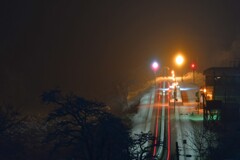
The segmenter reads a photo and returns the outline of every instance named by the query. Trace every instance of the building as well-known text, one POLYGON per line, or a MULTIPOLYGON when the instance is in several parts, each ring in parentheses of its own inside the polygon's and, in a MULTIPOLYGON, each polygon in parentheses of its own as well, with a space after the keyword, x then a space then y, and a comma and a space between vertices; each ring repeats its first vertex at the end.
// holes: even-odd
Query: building
POLYGON ((206 95, 206 99, 209 100, 221 100, 224 104, 231 103, 236 103, 240 104, 240 67, 211 67, 213 68, 209 68, 204 71, 205 79, 206 95))

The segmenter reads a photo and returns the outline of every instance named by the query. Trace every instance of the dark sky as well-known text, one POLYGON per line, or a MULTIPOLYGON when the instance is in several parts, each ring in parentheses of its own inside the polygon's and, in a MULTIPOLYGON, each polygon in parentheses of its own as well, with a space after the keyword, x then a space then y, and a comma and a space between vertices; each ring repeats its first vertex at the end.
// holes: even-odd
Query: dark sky
POLYGON ((220 65, 227 55, 232 58, 232 54, 239 55, 240 25, 240 3, 236 0, 165 0, 148 1, 144 0, 84 0, 2 0, 0 6, 1 29, 0 34, 0 101, 23 106, 29 106, 39 103, 39 95, 45 90, 55 87, 59 87, 66 91, 73 91, 85 97, 100 99, 111 93, 112 87, 119 82, 135 83, 151 79, 153 75, 149 67, 152 60, 158 59, 162 66, 174 67, 173 60, 175 53, 181 50, 186 58, 185 68, 192 61, 196 61, 200 72, 210 66, 220 65))

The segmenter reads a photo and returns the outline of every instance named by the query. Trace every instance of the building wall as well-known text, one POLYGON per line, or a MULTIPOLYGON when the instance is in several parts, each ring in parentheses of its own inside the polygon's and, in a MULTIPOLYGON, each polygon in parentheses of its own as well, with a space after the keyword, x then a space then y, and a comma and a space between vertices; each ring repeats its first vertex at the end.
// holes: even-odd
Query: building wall
POLYGON ((205 83, 207 90, 207 94, 208 92, 210 96, 212 93, 212 99, 218 100, 222 100, 223 103, 239 103, 240 105, 240 68, 236 69, 237 68, 209 68, 204 72, 205 78, 205 83))

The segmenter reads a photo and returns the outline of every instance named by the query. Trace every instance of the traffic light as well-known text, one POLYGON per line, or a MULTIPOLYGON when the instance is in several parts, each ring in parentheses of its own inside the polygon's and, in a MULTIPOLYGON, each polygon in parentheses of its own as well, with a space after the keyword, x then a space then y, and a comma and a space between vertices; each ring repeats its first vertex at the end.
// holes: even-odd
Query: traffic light
POLYGON ((196 69, 196 64, 194 63, 191 64, 191 69, 194 70, 196 69))
POLYGON ((192 75, 192 82, 194 83, 195 82, 195 78, 194 73, 196 69, 196 64, 195 63, 191 63, 192 75))

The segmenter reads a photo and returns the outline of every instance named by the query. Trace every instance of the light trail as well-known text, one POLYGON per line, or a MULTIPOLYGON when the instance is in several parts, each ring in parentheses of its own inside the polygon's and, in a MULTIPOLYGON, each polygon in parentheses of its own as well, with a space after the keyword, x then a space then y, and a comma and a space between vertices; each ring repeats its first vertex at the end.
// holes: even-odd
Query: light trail
POLYGON ((167 156, 167 160, 170 160, 170 156, 171 144, 171 134, 170 121, 170 106, 168 106, 168 149, 167 156))
MULTIPOLYGON (((166 94, 162 94, 162 98, 160 94, 158 94, 157 102, 156 100, 155 103, 160 103, 163 105, 158 105, 156 116, 155 130, 155 134, 154 135, 156 139, 154 141, 153 156, 159 155, 158 156, 158 158, 162 157, 163 151, 163 146, 159 146, 159 147, 156 146, 157 142, 157 140, 160 140, 160 142, 164 142, 165 124, 167 125, 168 133, 167 132, 168 139, 167 144, 168 148, 167 153, 167 160, 170 160, 171 146, 171 136, 170 119, 170 108, 168 105, 168 113, 167 111, 168 116, 167 123, 165 117, 166 117, 165 113, 165 109, 167 106, 166 102, 166 98, 169 100, 169 94, 166 96, 166 94), (160 114, 161 111, 162 115, 161 113, 161 119, 159 118, 160 114), (159 128, 159 126, 160 124, 161 126, 161 128, 159 128), (162 106, 161 108, 159 107, 162 106), (161 124, 160 123, 161 121, 161 124)), ((167 83, 163 81, 162 86, 159 87, 164 89, 160 90, 162 89, 158 89, 158 93, 166 88, 168 88, 169 84, 165 84, 167 83)))
MULTIPOLYGON (((159 119, 160 109, 161 108, 157 107, 156 122, 155 128, 155 132, 154 137, 155 135, 154 145, 153 156, 156 156, 157 144, 158 135, 159 133, 158 134, 159 130, 158 128, 159 126, 159 119)), ((158 97, 157 102, 160 100, 160 96, 158 93, 158 97)), ((158 92, 159 94, 159 91, 158 92)))
MULTIPOLYGON (((170 124, 171 126, 170 119, 171 121, 170 116, 170 105, 168 105, 168 147, 167 156, 167 160, 170 160, 171 144, 171 127, 170 124)), ((169 94, 168 96, 168 101, 169 99, 169 94)), ((169 87, 169 84, 168 85, 169 87)))
MULTIPOLYGON (((161 125, 160 123, 161 127, 160 131, 159 135, 160 133, 158 140, 159 138, 160 143, 163 143, 164 142, 165 128, 165 106, 166 108, 165 104, 166 106, 165 101, 166 103, 165 97, 166 99, 166 94, 162 94, 162 96, 159 95, 159 103, 163 104, 161 105, 162 107, 158 109, 161 110, 161 119, 158 119, 161 121, 161 125), (161 99, 161 103, 160 101, 161 99)), ((164 149, 162 145, 161 144, 157 150, 157 153, 156 153, 158 157, 159 158, 163 156, 164 149)), ((160 84, 162 84, 161 88, 166 88, 166 83, 164 82, 162 83, 160 84)))

